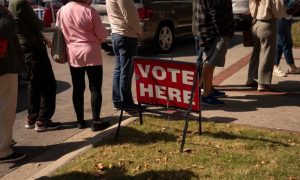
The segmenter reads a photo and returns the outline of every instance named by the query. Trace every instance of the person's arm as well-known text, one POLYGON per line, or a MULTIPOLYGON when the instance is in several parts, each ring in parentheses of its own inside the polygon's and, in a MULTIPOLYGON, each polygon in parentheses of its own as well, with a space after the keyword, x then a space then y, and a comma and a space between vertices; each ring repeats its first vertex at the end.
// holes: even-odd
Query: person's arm
POLYGON ((94 29, 95 35, 100 42, 105 42, 107 37, 107 33, 106 29, 102 23, 102 21, 99 15, 96 10, 92 8, 91 14, 92 16, 92 22, 94 26, 94 29))
POLYGON ((212 21, 217 32, 220 36, 228 35, 231 36, 233 35, 233 18, 232 5, 231 0, 215 0, 213 1, 208 0, 209 4, 209 10, 212 20, 212 21), (232 23, 232 27, 228 26, 228 27, 226 26, 230 23, 232 23), (226 20, 230 22, 224 22, 224 20, 226 20), (224 18, 224 16, 227 16, 227 18, 224 18), (230 34, 226 34, 229 33, 230 31, 230 34), (229 1, 231 2, 229 3, 228 1, 229 1), (232 28, 230 29, 227 28, 232 28))
POLYGON ((281 18, 285 16, 286 12, 286 8, 284 4, 283 0, 274 0, 270 3, 272 3, 272 12, 275 18, 281 18))
POLYGON ((131 0, 117 0, 117 2, 119 6, 126 23, 128 24, 130 28, 131 28, 136 32, 138 36, 141 36, 142 34, 142 29, 140 25, 139 24, 139 20, 138 13, 135 6, 133 1, 131 0))

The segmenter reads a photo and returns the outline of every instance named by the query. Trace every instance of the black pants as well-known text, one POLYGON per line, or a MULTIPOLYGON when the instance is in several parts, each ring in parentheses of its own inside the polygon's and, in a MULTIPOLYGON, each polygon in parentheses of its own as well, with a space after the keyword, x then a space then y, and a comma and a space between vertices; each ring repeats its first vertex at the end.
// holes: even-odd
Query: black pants
POLYGON ((70 70, 72 79, 73 87, 73 103, 77 118, 77 121, 83 121, 84 119, 84 102, 85 80, 85 73, 86 71, 88 77, 89 83, 89 87, 91 94, 91 102, 93 121, 99 121, 100 119, 100 115, 102 100, 102 85, 103 73, 103 69, 102 65, 98 65, 100 66, 91 66, 75 68, 70 66, 70 70))
POLYGON ((52 68, 47 52, 45 45, 41 43, 41 44, 24 52, 25 59, 27 67, 29 80, 28 91, 28 118, 31 120, 36 120, 43 121, 50 120, 53 115, 55 111, 56 99, 56 83, 52 68))

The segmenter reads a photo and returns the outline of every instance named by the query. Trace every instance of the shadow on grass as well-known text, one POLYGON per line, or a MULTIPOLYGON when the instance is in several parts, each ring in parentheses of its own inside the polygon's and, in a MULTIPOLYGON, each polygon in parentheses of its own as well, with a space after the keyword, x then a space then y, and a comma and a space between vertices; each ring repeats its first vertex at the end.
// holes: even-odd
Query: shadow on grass
POLYGON ((37 180, 39 180, 58 179, 56 180, 63 179, 73 179, 71 180, 80 179, 86 179, 90 180, 97 179, 120 179, 124 180, 128 179, 132 180, 132 179, 136 180, 147 179, 154 179, 175 180, 184 180, 197 179, 198 177, 194 172, 187 170, 181 170, 175 171, 177 170, 163 171, 152 171, 154 170, 144 172, 142 173, 131 176, 125 174, 128 170, 124 169, 126 168, 115 167, 107 170, 100 174, 93 174, 78 172, 73 172, 65 174, 55 176, 51 177, 42 177, 37 180))
POLYGON ((239 139, 242 140, 259 141, 267 143, 270 143, 274 145, 286 147, 289 147, 289 144, 283 143, 281 142, 268 139, 260 138, 250 137, 238 135, 230 133, 224 132, 223 131, 214 133, 207 131, 206 131, 202 134, 205 136, 207 136, 215 138, 230 140, 235 140, 239 139))
POLYGON ((151 132, 147 133, 137 130, 137 129, 126 126, 127 127, 122 127, 120 130, 120 134, 117 142, 115 139, 115 135, 117 134, 113 133, 111 134, 111 138, 106 141, 102 142, 100 143, 102 144, 96 144, 95 147, 98 147, 106 144, 107 145, 128 143, 135 144, 143 145, 148 144, 154 143, 162 141, 166 142, 175 141, 177 140, 177 137, 174 135, 165 132, 161 132, 155 131, 157 132, 151 132))

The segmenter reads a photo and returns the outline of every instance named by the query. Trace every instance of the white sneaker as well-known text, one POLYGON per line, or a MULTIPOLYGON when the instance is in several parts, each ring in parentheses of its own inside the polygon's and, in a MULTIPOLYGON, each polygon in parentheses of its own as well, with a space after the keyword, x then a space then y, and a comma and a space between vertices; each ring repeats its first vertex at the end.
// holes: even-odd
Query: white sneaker
POLYGON ((281 71, 279 66, 274 66, 273 71, 273 75, 276 76, 283 77, 287 77, 287 74, 282 71, 281 71))

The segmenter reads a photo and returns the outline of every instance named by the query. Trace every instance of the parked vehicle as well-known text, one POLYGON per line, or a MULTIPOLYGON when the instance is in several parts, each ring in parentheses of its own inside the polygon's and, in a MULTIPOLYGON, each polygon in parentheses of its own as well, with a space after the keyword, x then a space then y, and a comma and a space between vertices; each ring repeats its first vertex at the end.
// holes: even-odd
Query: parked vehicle
POLYGON ((251 26, 252 18, 250 14, 249 5, 249 0, 232 0, 232 5, 234 17, 234 21, 235 31, 246 31, 250 30, 251 26))
MULTIPOLYGON (((152 44, 158 51, 163 52, 168 52, 173 46, 176 39, 185 37, 189 36, 192 37, 192 0, 170 0, 166 1, 156 0, 134 0, 138 13, 140 21, 140 25, 144 32, 144 36, 139 38, 139 44, 152 44)), ((101 17, 103 23, 106 27, 110 35, 111 30, 107 16, 105 0, 93 0, 92 5, 99 13, 101 17)), ((111 37, 109 36, 106 42, 111 43, 111 37)))
POLYGON ((45 27, 51 27, 51 24, 55 22, 57 12, 60 8, 62 6, 68 1, 64 0, 43 0, 43 2, 42 4, 34 5, 33 8, 35 12, 38 16, 38 17, 44 21, 45 27))

